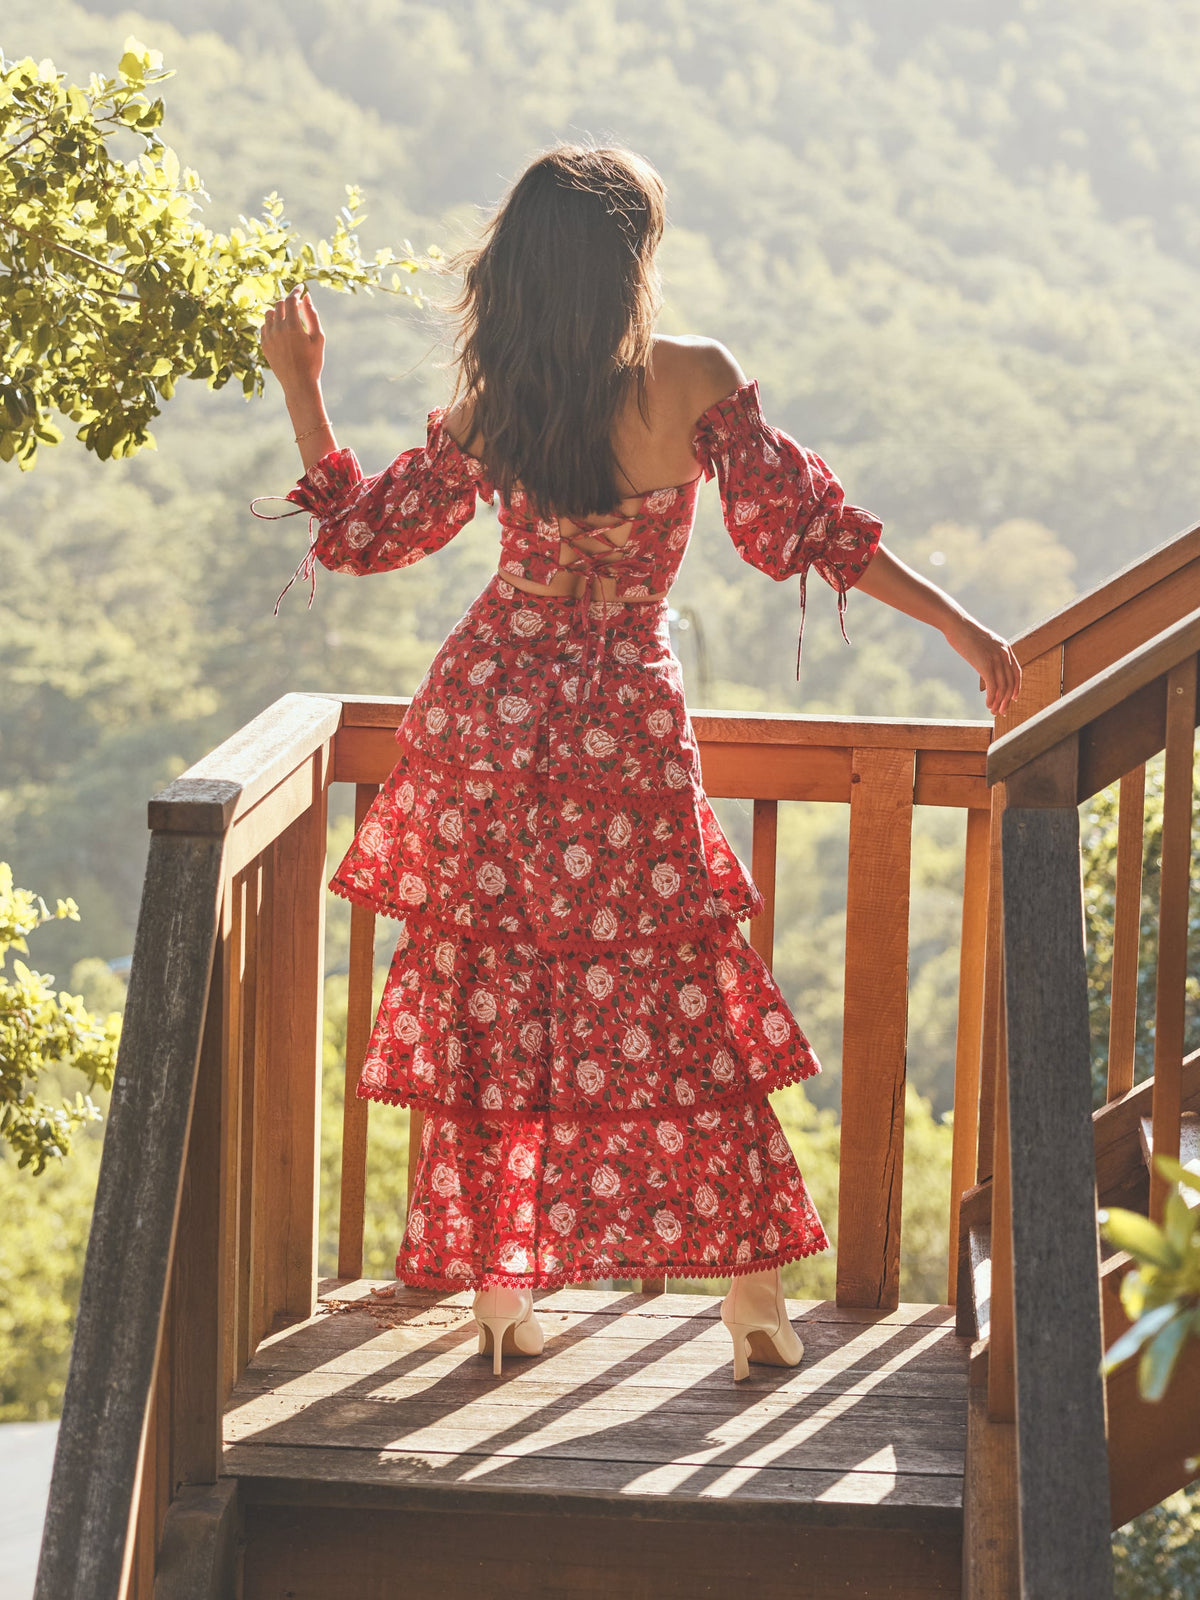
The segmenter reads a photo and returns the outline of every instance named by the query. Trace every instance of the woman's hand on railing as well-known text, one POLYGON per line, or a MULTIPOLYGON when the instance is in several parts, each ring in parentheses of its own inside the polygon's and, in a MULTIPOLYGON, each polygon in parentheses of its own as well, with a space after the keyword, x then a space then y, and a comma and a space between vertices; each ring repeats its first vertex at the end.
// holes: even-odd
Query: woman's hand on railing
POLYGON ((319 317, 308 293, 299 288, 267 310, 260 337, 264 358, 281 384, 305 470, 336 447, 336 440, 325 411, 321 387, 325 340, 319 317))
POLYGON ((1004 639, 967 614, 963 613, 952 618, 942 630, 953 649, 978 671, 980 689, 984 691, 988 711, 996 717, 1006 712, 1019 693, 1021 682, 1021 669, 1011 645, 1004 639))

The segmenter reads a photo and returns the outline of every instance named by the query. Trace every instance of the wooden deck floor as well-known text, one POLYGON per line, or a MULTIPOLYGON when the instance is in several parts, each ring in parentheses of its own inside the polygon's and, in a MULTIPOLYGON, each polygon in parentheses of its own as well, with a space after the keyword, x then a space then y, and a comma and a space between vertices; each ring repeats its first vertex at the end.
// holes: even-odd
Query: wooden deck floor
MULTIPOLYGON (((733 1384, 730 1342, 715 1297, 569 1288, 536 1297, 547 1345, 540 1358, 507 1357, 499 1380, 477 1350, 469 1293, 444 1298, 398 1286, 362 1282, 329 1289, 317 1317, 268 1338, 247 1369, 227 1407, 225 1464, 251 1504, 456 1511, 585 1513, 686 1523, 764 1520, 792 1530, 823 1527, 877 1534, 900 1529, 951 1550, 942 1565, 949 1571, 960 1534, 967 1397, 967 1349, 945 1307, 905 1306, 887 1315, 792 1300, 788 1309, 807 1346, 799 1369, 752 1365, 749 1380, 733 1384)), ((910 1592, 958 1592, 933 1581, 910 1592)))

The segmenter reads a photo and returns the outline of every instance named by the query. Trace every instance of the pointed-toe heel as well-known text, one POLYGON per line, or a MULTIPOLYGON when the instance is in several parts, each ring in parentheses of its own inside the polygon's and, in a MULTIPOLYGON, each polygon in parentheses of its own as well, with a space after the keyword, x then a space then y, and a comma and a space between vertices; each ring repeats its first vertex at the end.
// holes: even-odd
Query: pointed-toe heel
POLYGON ((477 1293, 472 1311, 479 1326, 478 1354, 486 1356, 490 1334, 493 1357, 493 1374, 499 1376, 502 1372, 502 1353, 539 1355, 544 1347, 544 1333, 533 1312, 532 1292, 500 1286, 493 1286, 477 1293))
POLYGON ((754 1285, 759 1293, 747 1293, 741 1279, 735 1278, 721 1308, 721 1318, 730 1333, 733 1345, 734 1365, 733 1378, 736 1383, 749 1376, 749 1362, 792 1367, 799 1365, 804 1353, 804 1344, 788 1319, 781 1281, 777 1276, 773 1302, 761 1291, 766 1286, 754 1285))

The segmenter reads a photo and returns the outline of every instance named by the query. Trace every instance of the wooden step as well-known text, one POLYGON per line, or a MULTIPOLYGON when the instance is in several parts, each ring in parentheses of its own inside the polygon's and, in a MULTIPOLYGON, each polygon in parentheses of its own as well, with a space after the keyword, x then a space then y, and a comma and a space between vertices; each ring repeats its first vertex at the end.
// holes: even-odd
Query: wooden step
POLYGON ((225 1418, 225 1473, 237 1479, 245 1536, 245 1600, 381 1600, 398 1592, 507 1600, 530 1595, 668 1600, 746 1592, 761 1600, 961 1594, 963 1464, 967 1400, 967 1344, 955 1335, 951 1308, 907 1305, 887 1314, 791 1300, 788 1311, 807 1348, 798 1369, 752 1364, 748 1380, 733 1384, 731 1347, 715 1296, 564 1289, 536 1297, 547 1346, 539 1358, 506 1357, 500 1379, 478 1355, 469 1294, 446 1297, 363 1281, 326 1294, 320 1314, 265 1341, 230 1397, 225 1418))
MULTIPOLYGON (((1185 1110, 1180 1117, 1180 1140, 1179 1161, 1186 1166, 1194 1163, 1200 1172, 1200 1113, 1185 1110)), ((1139 1138, 1144 1161, 1149 1167, 1153 1154, 1153 1125, 1151 1116, 1142 1116, 1139 1122, 1139 1138)), ((1185 1193, 1184 1197, 1188 1204, 1193 1207, 1200 1204, 1200 1195, 1193 1191, 1185 1193)))

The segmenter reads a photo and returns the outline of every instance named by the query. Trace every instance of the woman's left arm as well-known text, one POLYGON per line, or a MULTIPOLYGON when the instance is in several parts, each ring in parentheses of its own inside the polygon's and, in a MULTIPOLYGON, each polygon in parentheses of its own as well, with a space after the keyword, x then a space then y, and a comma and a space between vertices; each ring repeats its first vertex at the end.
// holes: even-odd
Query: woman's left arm
POLYGON ((881 543, 855 584, 855 588, 941 631, 953 649, 980 673, 980 688, 985 691, 987 709, 995 716, 1007 711, 1020 690, 1021 668, 1009 643, 976 620, 944 591, 912 570, 881 543))

